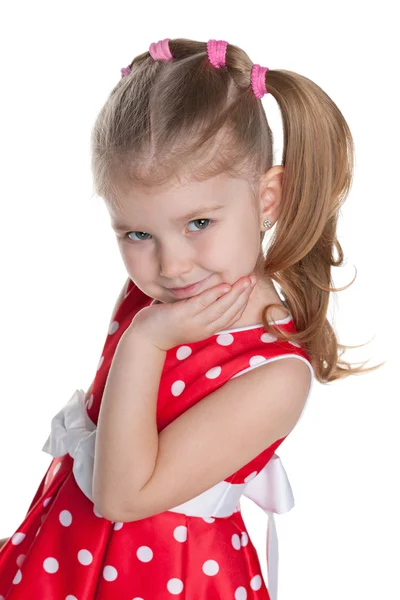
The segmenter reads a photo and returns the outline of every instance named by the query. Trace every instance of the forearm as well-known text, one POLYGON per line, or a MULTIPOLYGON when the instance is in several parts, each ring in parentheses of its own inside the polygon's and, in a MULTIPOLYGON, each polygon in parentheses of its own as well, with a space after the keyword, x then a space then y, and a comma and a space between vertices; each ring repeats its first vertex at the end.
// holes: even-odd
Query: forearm
POLYGON ((134 509, 135 498, 151 477, 155 467, 158 451, 158 434, 156 420, 156 413, 159 384, 165 360, 166 352, 159 349, 139 335, 137 331, 127 329, 121 338, 115 352, 102 398, 97 427, 93 485, 93 492, 95 504, 106 513, 129 515, 134 509))

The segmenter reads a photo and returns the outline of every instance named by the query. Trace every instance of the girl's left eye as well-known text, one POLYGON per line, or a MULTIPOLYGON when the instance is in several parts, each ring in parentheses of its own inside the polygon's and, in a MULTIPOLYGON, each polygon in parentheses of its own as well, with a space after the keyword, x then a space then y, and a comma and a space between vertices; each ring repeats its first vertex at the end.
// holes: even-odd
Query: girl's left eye
MULTIPOLYGON (((210 225, 213 221, 210 219, 206 219, 202 218, 204 219, 198 219, 188 222, 190 223, 194 223, 204 221, 202 222, 206 221, 209 222, 210 225)), ((200 229, 201 232, 203 229, 200 229)), ((205 229, 206 228, 208 227, 203 228, 205 229)))
MULTIPOLYGON (((208 223, 209 224, 205 227, 197 231, 202 231, 208 227, 212 222, 213 224, 213 220, 209 219, 195 219, 195 220, 188 222, 191 223, 202 222, 207 221, 208 223)), ((129 236, 130 234, 134 234, 141 233, 139 234, 145 233, 145 235, 150 235, 144 232, 139 232, 129 231, 123 236, 129 239, 131 241, 148 241, 146 240, 135 240, 130 238, 129 236)))

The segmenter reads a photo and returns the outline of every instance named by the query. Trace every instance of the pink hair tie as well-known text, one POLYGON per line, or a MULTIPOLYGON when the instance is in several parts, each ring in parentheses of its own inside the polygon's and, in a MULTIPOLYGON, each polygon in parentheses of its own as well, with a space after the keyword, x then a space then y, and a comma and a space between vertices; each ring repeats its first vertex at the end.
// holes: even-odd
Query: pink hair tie
POLYGON ((130 70, 130 66, 126 66, 128 67, 121 68, 121 78, 122 78, 130 74, 131 68, 130 70))
POLYGON ((158 41, 157 43, 152 43, 149 48, 149 52, 153 59, 155 60, 168 61, 174 58, 170 50, 169 45, 170 38, 166 38, 166 39, 158 41))
MULTIPOLYGON (((150 45, 149 52, 153 59, 156 60, 168 61, 174 58, 170 50, 169 45, 170 38, 166 38, 150 45)), ((121 78, 122 78, 130 74, 131 70, 130 66, 121 69, 121 78)))
POLYGON ((211 64, 216 68, 226 66, 226 50, 228 45, 228 41, 210 39, 207 43, 207 52, 208 58, 211 64))
MULTIPOLYGON (((210 62, 215 68, 226 67, 226 54, 228 41, 211 39, 207 43, 207 54, 210 62)), ((265 76, 269 68, 260 66, 259 64, 253 64, 251 72, 251 86, 256 98, 261 99, 265 94, 269 93, 265 84, 265 76)), ((169 47, 170 38, 166 38, 150 45, 149 52, 154 60, 169 61, 174 58, 169 47)), ((124 77, 130 74, 131 70, 130 66, 121 69, 121 76, 124 77)))
POLYGON ((265 94, 269 93, 266 88, 265 81, 265 75, 268 70, 269 72, 269 67, 262 67, 258 64, 253 64, 251 74, 251 84, 253 91, 255 95, 258 99, 262 98, 265 94))

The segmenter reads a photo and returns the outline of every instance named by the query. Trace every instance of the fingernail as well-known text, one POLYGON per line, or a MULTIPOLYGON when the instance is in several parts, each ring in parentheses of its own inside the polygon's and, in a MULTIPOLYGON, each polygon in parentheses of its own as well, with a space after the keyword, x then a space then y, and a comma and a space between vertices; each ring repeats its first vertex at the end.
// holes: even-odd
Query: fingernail
POLYGON ((250 284, 247 280, 246 282, 244 282, 243 286, 244 288, 248 288, 250 284))
POLYGON ((255 285, 257 280, 255 278, 251 278, 251 285, 255 285))

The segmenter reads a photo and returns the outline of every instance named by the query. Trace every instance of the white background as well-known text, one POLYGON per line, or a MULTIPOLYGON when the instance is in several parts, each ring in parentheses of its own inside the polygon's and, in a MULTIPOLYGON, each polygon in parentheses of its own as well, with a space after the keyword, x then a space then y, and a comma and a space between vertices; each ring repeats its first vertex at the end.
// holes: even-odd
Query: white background
MULTIPOLYGON (((387 364, 376 372, 325 385, 316 383, 304 417, 278 450, 292 486, 296 505, 290 512, 276 517, 280 545, 279 600, 302 598, 309 600, 399 599, 400 591, 398 575, 400 522, 399 517, 398 364, 399 360, 398 279, 399 167, 398 64, 399 45, 394 2, 285 2, 216 3, 203 1, 199 4, 116 2, 19 2, 2 4, 0 13, 1 107, 1 296, 2 330, 0 428, 0 538, 12 535, 18 529, 51 459, 41 449, 50 431, 50 421, 78 388, 87 389, 95 374, 115 300, 127 276, 103 201, 92 195, 89 137, 96 115, 120 76, 120 70, 152 43, 164 38, 223 39, 243 48, 253 61, 270 68, 293 70, 313 80, 331 96, 347 119, 356 145, 356 166, 353 186, 340 216, 339 237, 347 264, 331 273, 336 286, 347 285, 358 270, 354 285, 332 298, 331 315, 340 343, 366 346, 347 352, 345 359, 355 362, 370 359, 368 367, 387 359, 387 364)), ((265 558, 266 515, 245 497, 241 507, 266 577, 265 558)), ((277 103, 269 94, 262 101, 276 139, 275 164, 280 164, 282 135, 277 103)))

